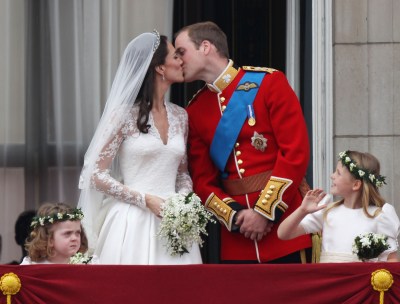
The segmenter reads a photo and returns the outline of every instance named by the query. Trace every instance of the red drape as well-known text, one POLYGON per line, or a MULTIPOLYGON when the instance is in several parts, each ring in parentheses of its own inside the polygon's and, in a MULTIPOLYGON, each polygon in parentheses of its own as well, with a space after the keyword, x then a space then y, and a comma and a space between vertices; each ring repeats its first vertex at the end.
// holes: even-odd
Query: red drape
MULTIPOLYGON (((400 263, 342 263, 340 264, 312 264, 302 265, 298 264, 274 265, 199 265, 177 266, 126 266, 96 265, 34 265, 22 266, 0 265, 0 277, 7 273, 13 272, 20 278, 22 286, 20 291, 12 297, 12 303, 16 304, 41 303, 45 304, 98 303, 263 303, 325 303, 379 303, 379 292, 374 290, 371 284, 371 273, 379 269, 386 269, 393 275, 394 283, 384 296, 384 304, 400 303, 400 263)), ((0 304, 6 303, 6 296, 0 294, 0 304)))

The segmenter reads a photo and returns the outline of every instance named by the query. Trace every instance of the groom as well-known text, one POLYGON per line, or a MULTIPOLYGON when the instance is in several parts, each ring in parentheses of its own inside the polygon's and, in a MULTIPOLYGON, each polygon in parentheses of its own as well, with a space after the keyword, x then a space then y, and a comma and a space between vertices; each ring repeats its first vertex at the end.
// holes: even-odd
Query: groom
POLYGON ((187 108, 189 119, 189 165, 194 184, 194 190, 200 196, 208 210, 216 216, 221 224, 219 259, 221 263, 298 263, 306 261, 304 249, 311 247, 311 238, 307 235, 288 241, 279 240, 276 231, 279 223, 300 205, 302 199, 299 188, 305 175, 309 159, 309 144, 306 126, 298 99, 282 73, 273 69, 246 66, 239 68, 230 60, 226 36, 218 26, 210 21, 190 25, 180 30, 175 37, 175 46, 177 53, 181 58, 185 81, 203 80, 206 84, 192 99, 187 108))

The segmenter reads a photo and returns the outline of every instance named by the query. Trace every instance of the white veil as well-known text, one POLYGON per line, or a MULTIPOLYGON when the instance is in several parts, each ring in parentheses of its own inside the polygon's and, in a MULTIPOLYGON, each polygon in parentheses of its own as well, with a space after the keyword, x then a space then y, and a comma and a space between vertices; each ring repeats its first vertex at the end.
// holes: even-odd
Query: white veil
POLYGON ((91 178, 101 151, 106 145, 118 132, 135 101, 155 51, 158 47, 160 42, 160 34, 155 30, 153 33, 144 33, 138 36, 129 43, 125 50, 116 73, 103 113, 91 142, 84 158, 84 166, 81 173, 79 184, 81 191, 78 203, 78 207, 83 210, 84 218, 82 222, 89 241, 89 249, 92 250, 96 247, 97 238, 105 215, 101 210, 103 205, 104 195, 91 187, 91 178))

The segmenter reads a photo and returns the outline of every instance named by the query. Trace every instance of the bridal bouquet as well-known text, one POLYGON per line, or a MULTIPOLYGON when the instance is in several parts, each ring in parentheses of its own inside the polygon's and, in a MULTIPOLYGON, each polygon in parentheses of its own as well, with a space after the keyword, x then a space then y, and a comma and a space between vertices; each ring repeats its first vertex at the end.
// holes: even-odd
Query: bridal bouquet
POLYGON ((201 234, 207 235, 206 226, 209 221, 215 222, 212 218, 212 214, 206 210, 202 204, 200 199, 195 193, 191 192, 186 196, 182 194, 177 194, 167 199, 161 208, 161 214, 162 218, 157 236, 166 240, 167 251, 173 256, 188 253, 188 248, 189 250, 194 242, 202 246, 203 242, 201 234))
POLYGON ((388 237, 381 234, 377 234, 369 232, 370 233, 359 234, 354 240, 352 248, 352 252, 357 255, 360 260, 364 261, 372 259, 377 258, 381 253, 390 248, 390 247, 387 241, 388 237))

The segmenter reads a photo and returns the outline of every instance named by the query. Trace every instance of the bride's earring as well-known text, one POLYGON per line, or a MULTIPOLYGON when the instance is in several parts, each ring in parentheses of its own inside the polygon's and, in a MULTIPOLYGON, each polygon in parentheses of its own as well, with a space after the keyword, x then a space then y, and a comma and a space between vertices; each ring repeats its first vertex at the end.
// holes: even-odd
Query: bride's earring
POLYGON ((162 80, 165 81, 165 78, 163 73, 162 76, 162 80))

